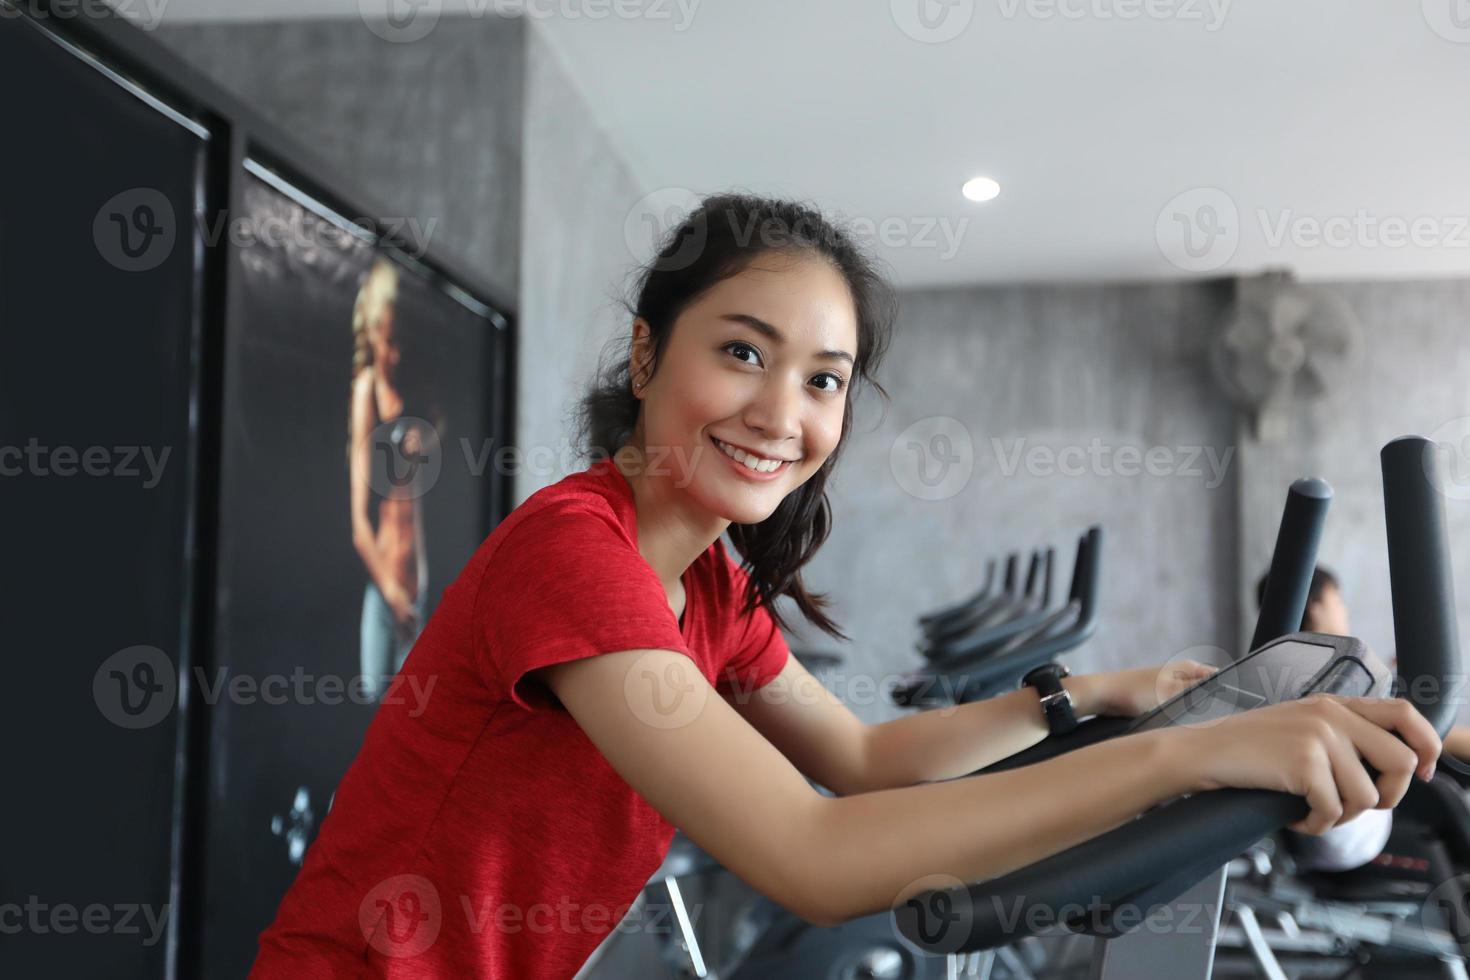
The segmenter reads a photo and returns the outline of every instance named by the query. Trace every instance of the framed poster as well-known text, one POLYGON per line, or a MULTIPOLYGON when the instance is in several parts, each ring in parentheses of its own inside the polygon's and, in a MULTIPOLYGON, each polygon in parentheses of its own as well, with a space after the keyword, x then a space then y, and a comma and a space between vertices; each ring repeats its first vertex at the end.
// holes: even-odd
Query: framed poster
POLYGON ((506 337, 503 318, 412 261, 378 248, 370 236, 256 161, 247 161, 239 226, 229 229, 239 253, 226 330, 215 656, 195 690, 209 706, 210 773, 205 804, 205 874, 202 957, 212 973, 244 973, 301 860, 381 698, 401 695, 391 681, 446 587, 488 533, 502 504, 493 451, 500 445, 506 337))

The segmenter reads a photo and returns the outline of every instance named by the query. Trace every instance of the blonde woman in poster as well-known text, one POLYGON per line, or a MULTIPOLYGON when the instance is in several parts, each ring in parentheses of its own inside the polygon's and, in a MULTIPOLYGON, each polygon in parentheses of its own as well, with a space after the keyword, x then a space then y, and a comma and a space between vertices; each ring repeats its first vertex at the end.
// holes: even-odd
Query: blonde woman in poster
POLYGON ((365 275, 354 304, 352 318, 353 346, 349 457, 352 540, 367 573, 361 620, 360 666, 365 693, 375 702, 380 699, 422 630, 427 573, 420 495, 414 492, 414 472, 424 461, 425 437, 420 420, 404 415, 404 398, 398 381, 401 353, 395 320, 399 273, 389 259, 379 256, 365 275))

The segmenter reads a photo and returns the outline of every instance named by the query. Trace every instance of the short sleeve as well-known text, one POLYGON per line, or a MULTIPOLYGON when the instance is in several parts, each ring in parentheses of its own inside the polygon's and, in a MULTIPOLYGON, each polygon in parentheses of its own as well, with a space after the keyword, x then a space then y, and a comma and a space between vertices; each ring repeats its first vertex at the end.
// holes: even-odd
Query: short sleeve
MULTIPOLYGON (((719 673, 717 689, 722 695, 747 694, 767 685, 785 668, 789 654, 789 647, 768 608, 762 603, 749 615, 740 614, 741 628, 735 650, 719 673)), ((744 610, 747 574, 727 558, 731 571, 728 601, 734 610, 744 610)))
POLYGON ((592 656, 633 649, 668 649, 688 653, 660 581, 609 508, 603 514, 596 503, 556 502, 522 519, 491 554, 474 603, 475 626, 484 643, 479 652, 486 681, 526 710, 556 704, 548 689, 526 674, 540 668, 592 656))

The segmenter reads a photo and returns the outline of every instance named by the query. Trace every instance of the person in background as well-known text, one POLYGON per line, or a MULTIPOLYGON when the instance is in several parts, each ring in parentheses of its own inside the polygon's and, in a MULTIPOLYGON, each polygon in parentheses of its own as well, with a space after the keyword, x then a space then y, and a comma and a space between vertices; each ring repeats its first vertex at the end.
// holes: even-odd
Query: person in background
POLYGON ((399 374, 402 351, 396 313, 399 277, 395 264, 385 256, 378 256, 364 276, 352 310, 353 357, 348 452, 352 543, 362 562, 366 578, 360 626, 359 662, 364 690, 375 700, 381 699, 424 627, 428 567, 426 555, 421 495, 398 482, 421 457, 426 441, 417 420, 405 413, 405 399, 399 374), (371 475, 377 465, 380 478, 376 485, 371 475))
MULTIPOLYGON (((1303 630, 1336 635, 1351 635, 1349 615, 1337 577, 1329 569, 1319 566, 1315 569, 1309 592, 1308 606, 1303 620, 1303 630)), ((1443 740, 1443 750, 1463 762, 1470 763, 1470 726, 1456 724, 1443 740)), ((1267 577, 1263 574, 1258 581, 1256 589, 1257 609, 1263 597, 1267 577)), ((1397 662, 1396 657, 1390 661, 1390 668, 1396 670, 1397 662)))
MULTIPOLYGON (((1369 809, 1363 812, 1359 817, 1331 829, 1318 837, 1287 831, 1289 843, 1299 866, 1307 870, 1344 871, 1362 866, 1377 857, 1387 843, 1392 827, 1392 810, 1369 809)), ((1304 631, 1343 636, 1352 635, 1349 614, 1338 579, 1331 571, 1319 565, 1314 569, 1302 626, 1304 631)), ((1444 751, 1462 760, 1470 759, 1470 726, 1454 726, 1443 741, 1444 751)), ((1265 592, 1268 576, 1263 574, 1256 584, 1256 602, 1259 610, 1265 592)), ((1389 665, 1392 670, 1397 670, 1396 656, 1389 665)))

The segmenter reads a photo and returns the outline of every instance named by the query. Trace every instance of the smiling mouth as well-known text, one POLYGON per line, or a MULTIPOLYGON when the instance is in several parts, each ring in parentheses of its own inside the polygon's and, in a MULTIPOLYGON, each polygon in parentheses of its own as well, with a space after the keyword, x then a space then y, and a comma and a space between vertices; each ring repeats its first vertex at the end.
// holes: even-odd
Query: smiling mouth
POLYGON ((757 473, 773 473, 799 460, 791 460, 762 457, 722 442, 711 435, 711 440, 719 450, 736 462, 757 473))

